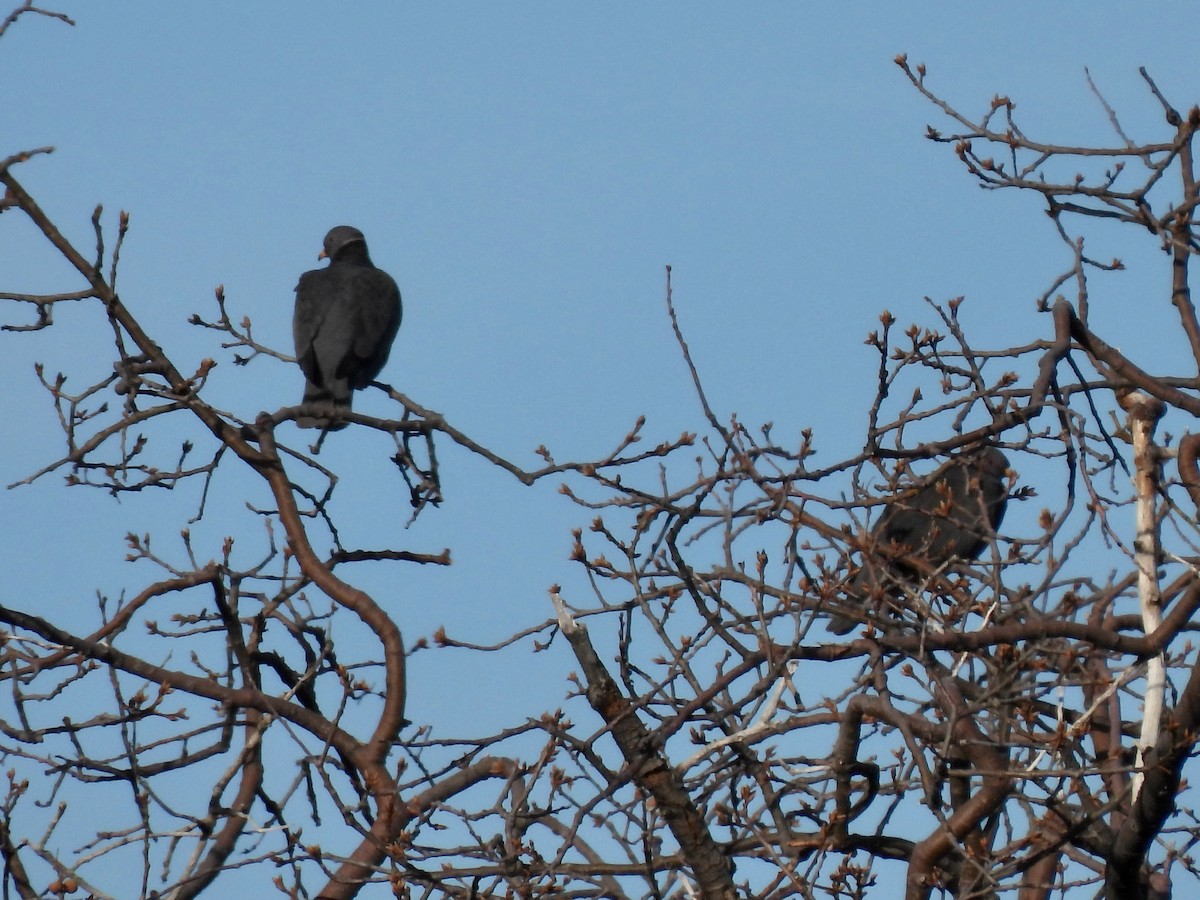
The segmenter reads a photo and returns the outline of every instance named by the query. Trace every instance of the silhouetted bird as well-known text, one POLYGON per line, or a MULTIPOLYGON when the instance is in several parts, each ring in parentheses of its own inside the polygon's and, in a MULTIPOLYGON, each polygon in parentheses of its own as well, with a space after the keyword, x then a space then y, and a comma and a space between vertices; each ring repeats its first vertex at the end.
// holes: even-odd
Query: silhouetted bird
MULTIPOLYGON (((304 404, 329 404, 337 410, 350 411, 353 390, 365 388, 383 369, 401 321, 401 297, 394 279, 371 263, 363 234, 356 228, 342 225, 329 230, 318 258, 331 260, 327 268, 304 272, 297 285, 293 325, 296 356, 307 381, 303 400, 304 404)), ((347 425, 334 414, 329 417, 301 416, 296 420, 299 427, 337 430, 347 425)))
MULTIPOLYGON (((985 446, 954 458, 935 471, 918 487, 900 494, 888 504, 872 531, 872 544, 889 551, 886 557, 866 558, 846 589, 848 600, 866 605, 873 590, 896 577, 918 574, 895 555, 906 555, 923 560, 934 569, 954 559, 974 560, 982 553, 1003 519, 1007 501, 1008 460, 1000 450, 991 446, 985 446)), ((834 613, 827 628, 834 634, 847 634, 860 622, 834 613)))

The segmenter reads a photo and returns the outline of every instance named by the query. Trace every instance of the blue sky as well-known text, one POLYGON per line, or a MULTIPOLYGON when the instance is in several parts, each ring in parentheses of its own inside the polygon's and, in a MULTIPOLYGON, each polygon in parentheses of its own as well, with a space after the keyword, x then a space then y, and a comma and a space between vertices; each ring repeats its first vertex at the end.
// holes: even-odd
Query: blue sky
MULTIPOLYGON (((892 62, 898 52, 929 65, 929 84, 969 114, 984 112, 995 93, 1013 97, 1027 135, 1064 142, 1114 142, 1104 113, 1086 85, 1085 65, 1134 138, 1160 139, 1169 133, 1136 70, 1144 64, 1180 109, 1197 101, 1194 6, 1168 2, 1134 18, 1128 4, 1009 4, 1001 12, 968 4, 415 4, 73 3, 55 6, 77 19, 77 27, 26 16, 0 42, 5 154, 50 144, 58 151, 19 167, 18 176, 68 236, 89 247, 92 206, 133 214, 118 281, 122 297, 185 371, 214 356, 213 399, 242 416, 298 402, 303 382, 295 368, 263 360, 244 371, 186 318, 213 314, 212 289, 222 283, 234 314, 250 316, 259 339, 289 351, 292 289, 332 224, 350 223, 365 231, 376 263, 394 275, 404 296, 405 320, 383 378, 513 461, 533 468, 542 442, 560 459, 603 455, 642 413, 653 441, 702 425, 664 310, 664 265, 672 264, 678 314, 716 410, 754 425, 769 420, 785 445, 811 426, 824 463, 861 449, 876 360, 862 342, 885 307, 901 321, 931 322, 921 298, 968 297, 962 316, 979 343, 1003 346, 1049 335, 1032 302, 1068 261, 1036 198, 982 193, 959 169, 951 151, 923 139, 925 124, 945 125, 892 62)), ((407 570, 380 580, 410 641, 444 623, 486 642, 550 615, 545 588, 571 577, 569 528, 591 520, 546 485, 532 491, 460 453, 444 452, 447 503, 406 530, 407 507, 381 438, 330 439, 321 459, 343 473, 341 506, 359 543, 434 552, 450 545, 458 565, 448 571, 407 570)), ((11 603, 60 610, 90 608, 92 594, 153 579, 123 563, 123 532, 155 530, 166 548, 195 504, 194 494, 110 499, 49 479, 0 496, 0 509, 14 531, 0 552, 11 603), (67 549, 78 564, 48 564, 67 549)), ((37 335, 1 334, 0 463, 3 484, 22 478, 61 452, 53 412, 32 376, 34 359, 81 385, 100 378, 112 355, 94 309, 61 309, 58 327, 37 335)), ((1093 326, 1136 357, 1169 367, 1174 350, 1131 326, 1130 305, 1167 282, 1166 262, 1132 235, 1098 230, 1094 251, 1129 261, 1132 271, 1099 283, 1093 326)), ((410 716, 456 728, 479 715, 508 715, 507 689, 458 653, 415 658, 410 716), (447 709, 446 697, 471 697, 477 707, 447 709)), ((80 286, 19 216, 0 216, 0 290, 47 292, 80 286)), ((535 657, 521 716, 559 702, 570 661, 560 653, 535 657)), ((214 517, 195 529, 213 556, 225 531, 237 528, 249 561, 264 538, 214 517)), ((241 510, 237 484, 219 484, 217 496, 241 510)), ((357 407, 387 415, 382 398, 361 395, 357 407)))
MULTIPOLYGON (((950 153, 921 139, 924 124, 938 119, 891 61, 902 50, 930 65, 930 82, 973 113, 999 92, 1014 96, 1027 130, 1079 141, 1109 137, 1104 116, 1086 89, 1084 65, 1138 130, 1162 127, 1135 69, 1146 63, 1181 106, 1188 102, 1187 52, 1171 52, 1168 29, 1122 22, 1119 48, 1101 12, 1014 14, 1006 27, 957 4, 924 5, 919 13, 857 5, 766 4, 735 12, 718 6, 360 5, 351 11, 318 6, 132 5, 102 11, 81 5, 76 29, 26 18, 9 36, 0 58, 7 80, 29 85, 5 114, 13 149, 53 143, 59 152, 22 172, 73 235, 86 238, 92 203, 131 210, 134 229, 125 250, 123 293, 146 300, 184 356, 211 353, 183 322, 223 282, 232 303, 286 347, 292 286, 329 225, 347 220, 366 231, 376 260, 395 274, 405 295, 406 321, 388 376, 411 393, 517 454, 546 438, 533 425, 580 407, 598 412, 564 430, 565 452, 586 452, 643 411, 668 430, 692 411, 662 309, 663 265, 673 264, 680 313, 716 402, 748 419, 820 427, 832 400, 822 388, 832 364, 839 373, 838 403, 870 389, 869 354, 860 342, 882 308, 918 316, 921 298, 967 294, 981 317, 1003 306, 1019 336, 1030 332, 1031 300, 1063 257, 1033 198, 984 195, 957 171, 950 153)), ((264 407, 286 392, 286 372, 260 373, 264 407)), ((823 438, 831 450, 857 449, 861 436, 838 429, 823 438)), ((32 262, 12 280, 40 288, 43 269, 32 262)))

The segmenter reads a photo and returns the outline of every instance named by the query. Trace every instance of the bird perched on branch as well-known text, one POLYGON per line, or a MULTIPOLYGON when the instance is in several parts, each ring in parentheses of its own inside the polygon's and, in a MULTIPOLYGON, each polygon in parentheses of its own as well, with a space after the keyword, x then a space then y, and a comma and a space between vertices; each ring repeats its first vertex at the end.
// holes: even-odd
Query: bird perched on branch
MULTIPOLYGON (((906 565, 903 557, 924 562, 931 568, 937 568, 955 559, 969 561, 977 558, 993 537, 1003 518, 1008 498, 1007 481, 1009 470, 1007 457, 996 447, 985 445, 954 458, 935 471, 918 486, 897 495, 887 506, 871 532, 871 544, 884 552, 872 555, 868 550, 861 566, 845 589, 850 602, 866 605, 872 593, 896 579, 919 575, 918 566, 906 565)), ((847 634, 860 622, 834 613, 827 628, 834 634, 847 634)))
POLYGON ((393 278, 372 264, 362 231, 342 224, 329 230, 318 258, 331 260, 326 268, 304 272, 296 288, 293 330, 297 360, 307 380, 303 403, 331 406, 330 416, 303 415, 296 420, 299 427, 338 430, 347 424, 337 416, 351 409, 353 391, 366 387, 383 369, 402 319, 401 295, 393 278))

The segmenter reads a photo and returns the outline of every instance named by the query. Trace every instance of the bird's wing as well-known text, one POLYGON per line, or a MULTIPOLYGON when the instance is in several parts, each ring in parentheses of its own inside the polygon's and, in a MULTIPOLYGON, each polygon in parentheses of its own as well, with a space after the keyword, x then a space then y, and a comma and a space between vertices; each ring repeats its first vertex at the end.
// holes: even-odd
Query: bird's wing
POLYGON ((931 562, 940 563, 955 557, 970 561, 977 558, 988 544, 1004 513, 1006 494, 1003 471, 997 472, 981 466, 978 455, 961 458, 941 475, 942 488, 937 490, 935 480, 927 490, 937 493, 930 498, 926 508, 930 510, 930 536, 927 540, 926 553, 931 562))
POLYGON ((887 507, 873 531, 878 541, 906 549, 910 552, 929 557, 931 562, 938 563, 944 561, 946 548, 960 530, 962 515, 956 507, 966 490, 966 475, 957 460, 951 460, 926 477, 919 487, 908 489, 897 496, 887 507))
POLYGON ((326 270, 313 270, 303 274, 297 285, 293 321, 293 333, 296 356, 301 369, 307 378, 320 385, 323 380, 317 358, 315 344, 332 304, 333 296, 327 285, 326 270))
POLYGON ((339 376, 349 378, 355 388, 364 387, 380 373, 386 363, 401 320, 402 312, 400 293, 395 282, 387 273, 375 268, 364 268, 356 271, 347 294, 348 319, 352 321, 351 333, 346 335, 348 351, 339 368, 339 376))

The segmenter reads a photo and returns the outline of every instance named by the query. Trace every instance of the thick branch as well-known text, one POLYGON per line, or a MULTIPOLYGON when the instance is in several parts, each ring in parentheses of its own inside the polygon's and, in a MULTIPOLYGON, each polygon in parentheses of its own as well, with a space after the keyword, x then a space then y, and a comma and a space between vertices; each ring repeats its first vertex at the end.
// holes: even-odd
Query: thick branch
POLYGON ((607 724, 626 761, 626 768, 640 788, 655 798, 657 808, 677 841, 697 881, 700 895, 707 900, 733 900, 736 896, 729 860, 708 831, 704 818, 655 741, 654 737, 641 722, 629 701, 624 697, 596 653, 585 626, 574 621, 555 589, 552 593, 561 628, 583 670, 588 685, 587 700, 607 724))

